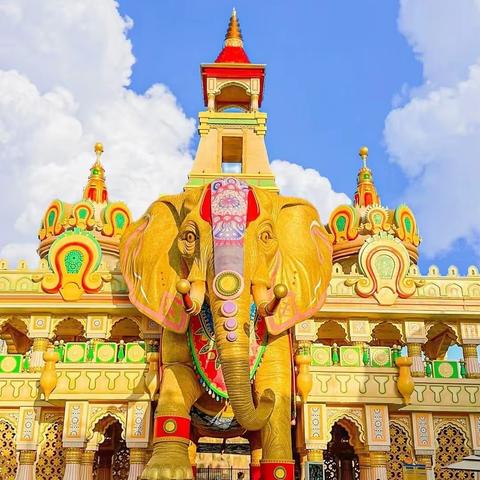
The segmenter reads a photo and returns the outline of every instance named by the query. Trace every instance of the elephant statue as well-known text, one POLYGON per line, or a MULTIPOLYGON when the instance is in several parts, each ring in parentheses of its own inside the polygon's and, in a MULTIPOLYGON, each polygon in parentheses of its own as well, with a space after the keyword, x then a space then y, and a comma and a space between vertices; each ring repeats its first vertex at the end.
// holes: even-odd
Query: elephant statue
POLYGON ((141 479, 193 479, 188 445, 201 435, 227 437, 243 435, 250 439, 251 448, 261 452, 261 478, 294 479, 291 438, 292 398, 292 345, 289 329, 317 312, 323 304, 331 273, 332 246, 316 210, 310 203, 251 186, 236 178, 225 177, 213 181, 210 185, 171 196, 163 196, 153 203, 140 220, 130 226, 121 239, 120 263, 132 303, 144 314, 162 326, 160 390, 154 425, 154 452, 142 475, 141 479))

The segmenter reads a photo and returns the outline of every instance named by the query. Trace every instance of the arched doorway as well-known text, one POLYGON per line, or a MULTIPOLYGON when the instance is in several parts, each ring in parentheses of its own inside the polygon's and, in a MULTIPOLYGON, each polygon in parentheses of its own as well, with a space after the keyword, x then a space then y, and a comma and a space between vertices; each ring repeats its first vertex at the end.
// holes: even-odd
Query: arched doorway
POLYGON ((359 480, 360 476, 358 458, 352 445, 353 440, 346 428, 337 422, 333 425, 331 433, 331 439, 324 454, 325 480, 359 480))
POLYGON ((118 421, 112 417, 107 417, 102 420, 106 427, 103 435, 105 439, 99 445, 98 449, 95 455, 93 474, 94 480, 127 480, 129 473, 129 450, 122 435, 122 427, 118 421))

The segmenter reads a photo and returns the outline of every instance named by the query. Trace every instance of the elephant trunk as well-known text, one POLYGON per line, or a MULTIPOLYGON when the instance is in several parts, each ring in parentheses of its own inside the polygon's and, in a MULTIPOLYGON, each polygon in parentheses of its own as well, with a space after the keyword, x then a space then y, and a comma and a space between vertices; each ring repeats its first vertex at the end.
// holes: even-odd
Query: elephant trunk
POLYGON ((214 321, 216 336, 216 342, 221 362, 223 375, 229 396, 229 401, 232 407, 235 417, 242 427, 250 431, 260 430, 267 422, 273 410, 275 400, 275 396, 272 390, 267 389, 260 398, 257 406, 255 406, 252 393, 252 387, 250 381, 249 352, 250 310, 250 296, 245 294, 237 300, 238 312, 234 317, 223 316, 221 312, 221 301, 215 306, 214 321), (235 321, 237 325, 235 329, 234 325, 235 321))

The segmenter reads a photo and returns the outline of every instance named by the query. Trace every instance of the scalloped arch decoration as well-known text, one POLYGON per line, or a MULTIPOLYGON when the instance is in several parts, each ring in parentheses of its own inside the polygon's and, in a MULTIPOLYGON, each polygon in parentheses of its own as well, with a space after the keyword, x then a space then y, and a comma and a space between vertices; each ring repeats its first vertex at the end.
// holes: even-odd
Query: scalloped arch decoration
POLYGON ((67 231, 57 238, 50 248, 48 255, 48 260, 51 271, 43 276, 41 284, 43 290, 47 293, 59 293, 67 301, 76 301, 85 293, 96 293, 102 288, 103 282, 111 280, 111 274, 102 274, 97 271, 102 258, 102 252, 99 243, 91 233, 76 228, 72 231, 67 231))
POLYGON ((380 233, 366 240, 359 252, 359 265, 363 278, 352 278, 345 281, 346 285, 355 285, 355 290, 358 295, 365 298, 373 296, 380 305, 392 305, 398 297, 407 298, 413 295, 416 291, 417 287, 423 285, 423 281, 407 276, 410 265, 409 255, 404 245, 396 238, 384 232, 380 233))
POLYGON ((327 413, 327 444, 331 439, 331 430, 334 424, 342 420, 347 420, 354 424, 358 431, 358 437, 360 441, 364 444, 366 444, 366 435, 365 428, 363 423, 363 419, 359 418, 355 412, 342 411, 329 415, 327 413))
POLYGON ((395 210, 394 215, 394 220, 396 233, 399 238, 403 241, 407 241, 411 243, 415 246, 419 245, 421 241, 418 231, 416 220, 410 208, 406 205, 402 204, 395 210))
POLYGON ((69 205, 57 199, 51 202, 44 215, 38 235, 39 239, 43 240, 48 237, 61 234, 64 230, 64 222, 69 212, 69 205))
POLYGON ((129 209, 125 203, 121 202, 114 202, 108 204, 102 212, 103 228, 102 232, 105 236, 112 237, 116 236, 120 237, 132 222, 132 217, 129 209))
POLYGON ((364 227, 369 233, 376 234, 382 231, 389 231, 391 227, 391 224, 389 220, 389 212, 385 208, 378 206, 372 206, 367 209, 365 216, 366 221, 364 227))
POLYGON ((328 224, 328 229, 334 238, 334 243, 338 243, 353 240, 358 237, 359 216, 354 208, 348 205, 341 205, 334 210, 330 216, 328 224))
POLYGON ((76 203, 73 207, 71 214, 68 221, 69 225, 85 230, 90 230, 95 224, 95 212, 93 204, 87 200, 76 203))
MULTIPOLYGON (((95 414, 89 419, 89 423, 86 434, 86 441, 89 442, 92 438, 95 432, 95 429, 98 423, 103 419, 109 416, 118 421, 121 427, 122 431, 122 435, 121 435, 124 440, 126 439, 126 414, 121 412, 116 409, 110 408, 106 408, 95 414)), ((110 425, 111 423, 107 424, 110 425)))

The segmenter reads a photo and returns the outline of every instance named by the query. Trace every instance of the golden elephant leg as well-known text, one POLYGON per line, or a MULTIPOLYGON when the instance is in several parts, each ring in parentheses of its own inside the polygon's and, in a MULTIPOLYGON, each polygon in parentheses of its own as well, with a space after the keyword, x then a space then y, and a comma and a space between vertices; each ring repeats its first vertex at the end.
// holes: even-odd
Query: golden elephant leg
MULTIPOLYGON (((188 419, 191 407, 200 396, 202 392, 199 384, 191 367, 183 364, 173 364, 165 368, 160 389, 159 401, 156 411, 156 417, 178 419, 188 419)), ((191 465, 188 453, 189 438, 180 438, 173 435, 169 438, 160 436, 154 439, 154 449, 152 457, 148 463, 141 477, 142 480, 184 480, 193 478, 191 465)))
POLYGON ((261 431, 262 443, 262 460, 271 460, 287 461, 292 459, 291 428, 291 355, 288 332, 278 336, 270 338, 264 356, 262 363, 257 373, 255 382, 257 394, 261 394, 265 389, 270 388, 275 392, 275 406, 273 412, 265 426, 261 431))

